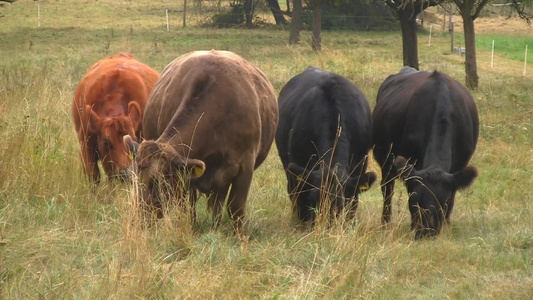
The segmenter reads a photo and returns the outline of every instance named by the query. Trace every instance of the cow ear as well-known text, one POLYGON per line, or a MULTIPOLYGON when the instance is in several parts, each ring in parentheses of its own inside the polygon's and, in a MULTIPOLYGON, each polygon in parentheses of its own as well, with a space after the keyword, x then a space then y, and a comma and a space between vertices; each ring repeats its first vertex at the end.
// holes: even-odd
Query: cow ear
POLYGON ((455 185, 457 189, 462 189, 468 187, 474 180, 477 176, 478 174, 477 169, 473 166, 468 166, 463 169, 453 174, 453 177, 455 185))
POLYGON ((97 133, 99 132, 101 125, 100 121, 100 117, 96 114, 90 105, 86 105, 85 111, 86 121, 87 130, 90 132, 97 133))
POLYGON ((176 154, 170 160, 171 163, 174 168, 184 170, 182 169, 186 169, 190 175, 192 179, 195 179, 200 177, 204 174, 206 167, 204 162, 200 160, 196 159, 185 159, 180 156, 176 154))
POLYGON ((130 101, 128 105, 128 116, 130 119, 132 123, 135 132, 138 127, 142 121, 142 114, 140 106, 136 101, 130 101))
POLYGON ((123 143, 124 143, 128 150, 129 157, 132 161, 135 156, 136 156, 139 145, 140 144, 135 141, 134 141, 130 135, 127 135, 123 136, 123 143))
POLYGON ((200 160, 194 159, 188 159, 186 164, 187 168, 190 172, 192 180, 200 177, 204 174, 206 167, 204 162, 200 160))
POLYGON ((376 173, 372 172, 368 172, 359 177, 358 182, 358 187, 361 192, 364 192, 370 189, 370 188, 373 184, 376 181, 377 177, 376 173))
POLYGON ((413 165, 408 163, 408 161, 405 157, 401 156, 397 156, 394 160, 394 161, 393 165, 395 170, 402 180, 405 180, 409 175, 413 167, 413 165))
POLYGON ((368 172, 360 176, 353 176, 349 178, 346 183, 345 188, 345 197, 354 197, 356 193, 361 193, 369 190, 372 185, 376 181, 377 177, 376 173, 372 172, 368 172))

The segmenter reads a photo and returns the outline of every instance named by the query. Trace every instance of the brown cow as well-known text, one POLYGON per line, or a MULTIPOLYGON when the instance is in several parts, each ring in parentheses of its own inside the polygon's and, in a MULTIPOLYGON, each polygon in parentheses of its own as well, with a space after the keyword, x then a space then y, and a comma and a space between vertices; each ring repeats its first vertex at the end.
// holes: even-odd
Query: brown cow
MULTIPOLYGON (((209 195, 208 205, 212 211, 213 222, 215 226, 219 224, 223 207, 230 187, 227 209, 230 216, 233 220, 235 232, 242 237, 242 227, 246 201, 252 179, 253 172, 265 159, 272 145, 278 121, 278 107, 272 85, 261 71, 239 56, 231 52, 210 50, 193 52, 183 55, 172 62, 165 68, 149 99, 143 120, 143 135, 145 139, 139 146, 126 136, 124 142, 132 149, 138 149, 135 160, 140 181, 141 193, 145 204, 156 208, 161 217, 162 196, 159 192, 163 182, 168 186, 169 181, 174 188, 181 182, 192 188, 192 194, 196 194, 196 189, 209 195)), ((196 196, 192 195, 191 200, 193 219, 196 196)))
POLYGON ((143 113, 148 97, 155 83, 159 77, 159 73, 135 59, 130 53, 122 53, 103 59, 91 66, 77 87, 72 107, 73 119, 81 147, 81 155, 86 173, 97 183, 100 179, 100 173, 97 161, 101 161, 103 168, 109 178, 120 174, 123 179, 126 174, 126 169, 130 166, 131 162, 127 149, 123 143, 123 135, 130 135, 135 141, 139 138, 143 113))

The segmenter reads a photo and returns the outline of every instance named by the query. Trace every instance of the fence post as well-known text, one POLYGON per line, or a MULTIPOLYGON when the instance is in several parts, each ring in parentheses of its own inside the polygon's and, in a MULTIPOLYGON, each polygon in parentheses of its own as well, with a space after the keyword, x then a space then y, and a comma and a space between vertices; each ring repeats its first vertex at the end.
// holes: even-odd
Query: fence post
POLYGON ((38 5, 38 28, 40 28, 40 5, 38 5))
POLYGON ((431 46, 431 42, 432 28, 433 24, 431 24, 430 27, 429 33, 429 37, 428 46, 431 46))
POLYGON ((168 9, 166 9, 166 26, 168 32, 169 30, 169 18, 168 9))
POLYGON ((187 7, 187 0, 184 0, 183 9, 183 27, 186 27, 186 23, 187 7))
POLYGON ((451 50, 452 54, 454 51, 454 23, 452 22, 450 23, 449 24, 450 28, 449 29, 451 40, 451 50))
POLYGON ((496 41, 492 40, 492 44, 491 57, 491 68, 493 68, 494 54, 494 48, 495 42, 496 41))
POLYGON ((527 44, 526 47, 526 54, 524 56, 524 72, 521 73, 523 74, 521 75, 526 76, 526 72, 527 60, 527 44))

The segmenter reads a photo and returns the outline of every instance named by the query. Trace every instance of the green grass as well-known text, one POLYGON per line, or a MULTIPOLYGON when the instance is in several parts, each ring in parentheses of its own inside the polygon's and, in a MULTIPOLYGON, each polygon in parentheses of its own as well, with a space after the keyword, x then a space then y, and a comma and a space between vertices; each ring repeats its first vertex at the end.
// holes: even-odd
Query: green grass
MULTIPOLYGON (((527 63, 533 63, 533 50, 531 49, 533 46, 533 37, 529 36, 515 36, 491 34, 492 35, 482 34, 478 34, 476 37, 476 47, 478 50, 491 52, 492 47, 492 43, 494 40, 494 52, 499 54, 508 59, 524 62, 526 45, 528 45, 528 52, 527 63)), ((458 35, 460 41, 463 37, 458 35)))
MULTIPOLYGON (((0 52, 0 298, 5 299, 256 299, 443 299, 529 299, 533 293, 533 201, 530 190, 533 185, 533 91, 530 78, 506 75, 497 69, 480 69, 480 88, 473 93, 480 115, 480 141, 471 163, 479 169, 479 175, 472 187, 459 193, 451 224, 446 225, 440 237, 434 240, 415 242, 409 228, 406 191, 399 182, 393 205, 393 222, 383 228, 380 223, 382 197, 378 184, 361 196, 356 223, 346 227, 320 228, 309 232, 296 229, 292 221, 285 177, 274 146, 266 161, 255 173, 248 201, 246 230, 250 236, 249 244, 241 244, 233 234, 231 224, 226 216, 220 229, 212 230, 204 198, 199 201, 199 218, 196 232, 173 210, 150 228, 140 226, 132 188, 128 184, 114 185, 105 183, 95 188, 86 182, 79 158, 79 148, 69 112, 75 88, 89 66, 106 55, 129 50, 140 60, 159 70, 180 54, 199 49, 226 49, 242 55, 263 70, 278 92, 289 79, 311 64, 344 75, 361 88, 373 108, 378 87, 387 76, 401 69, 401 40, 398 32, 323 32, 323 52, 318 56, 310 50, 310 32, 302 32, 302 43, 293 47, 287 46, 288 30, 272 28, 254 29, 173 28, 167 33, 161 12, 167 7, 177 10, 173 1, 27 1, 18 0, 15 4, 1 7, 0 52), (41 4, 41 28, 36 28, 36 4, 41 4)), ((423 69, 438 69, 464 82, 464 65, 449 54, 447 35, 434 35, 431 47, 427 47, 427 37, 420 35, 419 40, 420 61, 423 69)), ((379 171, 373 160, 370 169, 379 171)), ((479 48, 481 55, 490 50, 479 48)))

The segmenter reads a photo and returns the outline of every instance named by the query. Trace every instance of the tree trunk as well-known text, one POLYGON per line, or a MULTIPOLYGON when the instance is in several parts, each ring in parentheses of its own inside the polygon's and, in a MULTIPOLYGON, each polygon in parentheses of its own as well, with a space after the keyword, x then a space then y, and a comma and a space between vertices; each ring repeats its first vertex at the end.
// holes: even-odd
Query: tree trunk
POLYGON ((244 3, 244 9, 245 13, 246 25, 247 28, 251 28, 252 26, 252 17, 253 13, 252 10, 253 0, 245 0, 244 3))
POLYGON ((283 25, 287 24, 278 2, 278 0, 267 0, 268 5, 270 9, 273 14, 276 24, 277 25, 283 25))
POLYGON ((417 37, 417 30, 416 15, 413 10, 411 6, 406 6, 404 9, 397 10, 400 21, 402 33, 403 59, 404 66, 409 66, 414 68, 418 70, 419 68, 418 54, 417 37))
POLYGON ((322 9, 320 1, 316 1, 316 3, 313 7, 313 19, 312 34, 313 32, 312 41, 312 47, 313 51, 317 52, 321 51, 321 27, 322 9))
POLYGON ((465 63, 466 83, 467 87, 471 89, 475 89, 478 87, 479 79, 477 71, 477 61, 476 54, 475 37, 474 20, 469 11, 463 15, 463 23, 465 42, 465 63))
POLYGON ((300 42, 300 33, 302 21, 301 20, 302 4, 301 0, 294 0, 293 3, 293 9, 291 22, 290 27, 290 31, 289 44, 295 44, 300 42))

